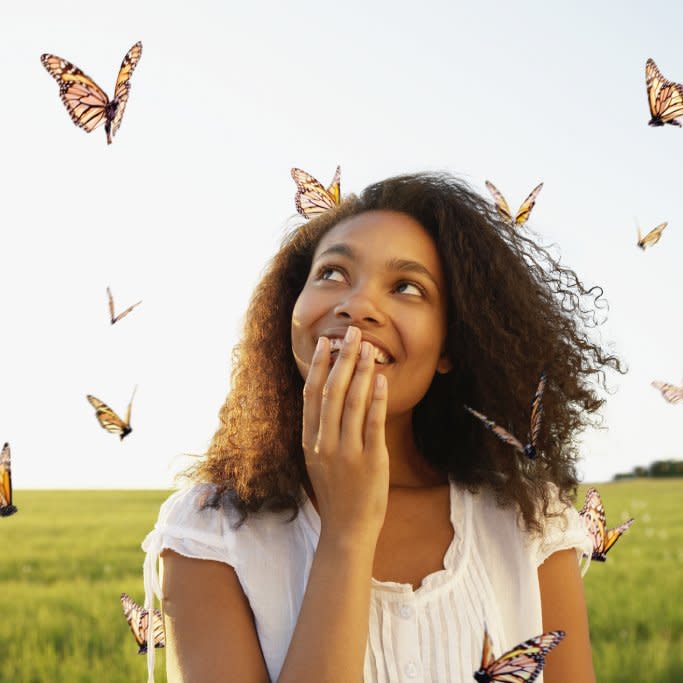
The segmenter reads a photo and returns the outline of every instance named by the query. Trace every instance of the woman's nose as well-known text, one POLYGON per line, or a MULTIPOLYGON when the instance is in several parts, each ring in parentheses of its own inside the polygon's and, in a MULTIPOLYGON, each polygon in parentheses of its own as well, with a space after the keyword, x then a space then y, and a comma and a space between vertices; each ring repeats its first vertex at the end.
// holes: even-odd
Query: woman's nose
POLYGON ((353 321, 360 320, 368 320, 379 323, 384 319, 384 315, 375 299, 366 290, 357 290, 352 292, 336 305, 334 311, 335 316, 342 318, 349 319, 353 321))

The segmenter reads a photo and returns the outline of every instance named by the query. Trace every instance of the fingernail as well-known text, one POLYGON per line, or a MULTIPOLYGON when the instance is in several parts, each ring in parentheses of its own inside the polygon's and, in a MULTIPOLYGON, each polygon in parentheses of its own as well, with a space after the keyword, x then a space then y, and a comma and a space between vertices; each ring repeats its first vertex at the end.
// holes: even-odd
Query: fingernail
POLYGON ((316 352, 321 352, 324 348, 327 338, 325 337, 319 337, 316 348, 316 352))
POLYGON ((356 337, 357 333, 357 328, 353 327, 349 327, 347 330, 345 337, 345 341, 348 343, 354 341, 356 337))

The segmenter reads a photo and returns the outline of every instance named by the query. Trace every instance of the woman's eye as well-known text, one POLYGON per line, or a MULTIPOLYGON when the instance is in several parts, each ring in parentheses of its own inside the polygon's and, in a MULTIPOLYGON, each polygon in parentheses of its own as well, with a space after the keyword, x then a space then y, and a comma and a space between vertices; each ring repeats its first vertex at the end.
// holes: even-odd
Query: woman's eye
MULTIPOLYGON (((342 272, 340 268, 328 266, 322 266, 318 271, 316 277, 317 280, 326 280, 331 278, 324 278, 323 275, 329 272, 342 272)), ((421 296, 423 296, 424 292, 421 287, 414 283, 409 281, 402 280, 397 283, 397 287, 407 285, 416 289, 421 296)))
POLYGON ((324 273, 329 272, 337 271, 338 273, 338 269, 334 268, 326 267, 322 267, 318 272, 316 279, 329 279, 327 278, 322 277, 324 273))
POLYGON ((399 282, 396 286, 397 288, 406 285, 409 287, 411 287, 416 290, 419 295, 422 296, 423 294, 422 290, 415 284, 411 282, 407 282, 403 281, 404 282, 399 282))

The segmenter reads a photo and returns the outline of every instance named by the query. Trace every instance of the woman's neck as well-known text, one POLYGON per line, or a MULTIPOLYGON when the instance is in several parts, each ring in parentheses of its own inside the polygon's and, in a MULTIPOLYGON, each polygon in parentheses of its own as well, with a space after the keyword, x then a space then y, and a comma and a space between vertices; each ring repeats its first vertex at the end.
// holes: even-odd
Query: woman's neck
POLYGON ((392 416, 387 422, 385 430, 390 469, 390 488, 424 488, 448 484, 448 475, 440 472, 427 461, 415 442, 412 421, 413 416, 411 412, 398 416, 392 416))

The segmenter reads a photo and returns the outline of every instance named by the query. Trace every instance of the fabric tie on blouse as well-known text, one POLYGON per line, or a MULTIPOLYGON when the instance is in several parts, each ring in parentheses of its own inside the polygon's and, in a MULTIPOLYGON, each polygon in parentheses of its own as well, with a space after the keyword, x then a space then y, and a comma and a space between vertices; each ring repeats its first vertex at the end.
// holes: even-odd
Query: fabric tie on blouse
POLYGON ((147 553, 143 565, 143 578, 145 594, 144 603, 144 608, 148 610, 147 656, 148 676, 148 683, 154 683, 155 647, 153 631, 153 608, 154 594, 161 602, 161 589, 158 572, 158 560, 162 547, 163 537, 156 524, 154 529, 147 535, 142 544, 142 549, 147 553))

